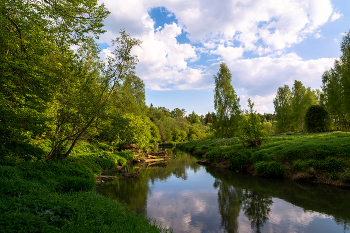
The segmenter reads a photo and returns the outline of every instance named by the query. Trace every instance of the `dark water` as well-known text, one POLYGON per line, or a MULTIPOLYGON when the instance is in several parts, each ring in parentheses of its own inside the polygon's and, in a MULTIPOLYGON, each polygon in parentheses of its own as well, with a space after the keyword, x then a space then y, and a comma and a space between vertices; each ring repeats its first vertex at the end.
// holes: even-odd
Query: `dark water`
POLYGON ((212 169, 196 164, 196 158, 184 152, 178 151, 170 151, 169 155, 177 154, 177 158, 169 160, 167 168, 152 168, 144 169, 140 174, 139 179, 116 179, 107 183, 101 187, 101 193, 112 199, 117 199, 129 208, 137 213, 141 213, 155 220, 164 227, 172 228, 176 232, 274 232, 350 232, 350 190, 343 190, 332 187, 309 184, 296 183, 288 181, 274 179, 260 178, 238 172, 212 169))

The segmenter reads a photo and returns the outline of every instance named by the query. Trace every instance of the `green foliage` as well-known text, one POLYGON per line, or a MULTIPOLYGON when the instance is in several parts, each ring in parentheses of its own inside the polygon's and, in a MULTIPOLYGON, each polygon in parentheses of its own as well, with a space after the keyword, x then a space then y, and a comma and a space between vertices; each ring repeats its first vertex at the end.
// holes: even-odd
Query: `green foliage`
POLYGON ((316 161, 314 160, 309 160, 305 161, 301 160, 297 160, 293 161, 293 167, 295 170, 306 171, 307 171, 310 166, 312 166, 316 164, 316 161))
POLYGON ((350 168, 347 168, 341 175, 341 180, 346 183, 350 183, 350 168))
POLYGON ((259 174, 263 173, 267 170, 268 162, 265 161, 261 161, 254 164, 255 171, 259 174))
POLYGON ((336 173, 332 178, 343 179, 342 176, 347 177, 346 172, 340 173, 347 170, 350 165, 346 162, 350 154, 350 135, 342 132, 311 134, 301 133, 292 133, 280 135, 270 136, 268 141, 259 147, 253 147, 249 148, 245 147, 239 142, 238 138, 225 139, 195 140, 177 144, 177 148, 184 149, 198 155, 205 155, 206 158, 213 162, 223 159, 228 159, 230 166, 236 169, 248 167, 252 164, 258 174, 270 176, 280 176, 285 172, 283 164, 291 164, 294 171, 299 171, 308 172, 311 176, 318 172, 323 171, 332 177, 332 173, 336 173))
POLYGON ((236 153, 230 157, 229 162, 231 167, 234 168, 238 168, 245 167, 248 161, 248 156, 246 154, 240 153, 236 153))
MULTIPOLYGON (((21 167, 0 166, 0 184, 2 188, 0 194, 0 210, 2 214, 0 216, 0 232, 97 232, 101 231, 106 232, 159 232, 163 230, 160 227, 151 223, 142 215, 137 216, 132 212, 124 209, 122 204, 108 199, 93 192, 86 192, 80 190, 91 190, 91 186, 87 179, 85 179, 80 176, 68 176, 61 172, 57 174, 52 169, 52 176, 46 169, 45 175, 49 175, 44 180, 39 176, 27 178, 28 169, 21 167), (60 181, 54 190, 50 185, 57 180, 60 181)), ((40 166, 35 166, 30 169, 32 173, 37 174, 42 173, 40 166)), ((49 164, 54 166, 55 161, 49 164)))
POLYGON ((292 93, 288 85, 284 85, 284 87, 280 87, 278 88, 276 97, 273 101, 276 114, 277 126, 278 132, 286 132, 290 131, 290 129, 292 122, 292 93))
POLYGON ((253 104, 249 98, 248 101, 248 105, 250 109, 248 113, 247 111, 243 119, 241 133, 240 138, 242 142, 245 146, 261 146, 262 142, 267 138, 267 134, 264 128, 264 126, 261 122, 261 118, 255 113, 257 112, 253 110, 254 102, 253 104))
POLYGON ((220 68, 216 76, 214 75, 215 82, 214 99, 214 107, 216 111, 217 120, 215 124, 216 132, 218 137, 226 137, 226 138, 234 136, 237 130, 236 126, 238 122, 238 116, 240 115, 239 102, 239 98, 236 94, 234 89, 231 84, 232 79, 232 75, 226 64, 223 61, 220 65, 220 68), (231 135, 229 133, 231 127, 231 135))
POLYGON ((273 176, 279 176, 283 175, 284 171, 285 170, 283 165, 279 162, 273 161, 270 162, 262 161, 254 164, 255 171, 259 174, 265 173, 266 175, 273 176))
POLYGON ((6 159, 9 163, 10 161, 17 162, 32 162, 42 160, 45 158, 45 151, 40 148, 36 146, 34 146, 27 142, 13 141, 4 141, 0 140, 0 160, 4 160, 6 159))
POLYGON ((114 142, 117 145, 131 144, 135 144, 142 149, 146 149, 150 146, 150 142, 152 139, 150 122, 147 119, 140 116, 136 116, 128 113, 115 119, 115 123, 114 130, 117 137, 114 142))
POLYGON ((0 18, 1 25, 0 30, 0 41, 6 42, 6 47, 3 42, 0 47, 0 90, 0 137, 4 139, 25 138, 44 134, 53 123, 46 113, 48 105, 57 90, 59 81, 63 77, 61 72, 62 66, 60 59, 66 55, 69 46, 85 43, 88 34, 96 36, 102 32, 102 22, 109 13, 103 5, 99 6, 96 1, 75 1, 68 4, 59 4, 48 1, 40 3, 33 1, 6 2, 2 1, 1 7, 2 11, 0 18), (52 23, 61 21, 65 23, 52 23))
POLYGON ((128 160, 133 160, 134 158, 134 152, 128 151, 122 151, 115 153, 115 154, 128 160))
POLYGON ((305 122, 306 130, 309 132, 322 132, 326 131, 329 127, 329 117, 328 113, 323 106, 317 105, 311 105, 307 110, 305 116, 305 122))
POLYGON ((328 157, 324 160, 318 161, 315 166, 317 169, 324 170, 331 172, 334 172, 342 170, 344 165, 342 161, 340 161, 333 157, 328 157))

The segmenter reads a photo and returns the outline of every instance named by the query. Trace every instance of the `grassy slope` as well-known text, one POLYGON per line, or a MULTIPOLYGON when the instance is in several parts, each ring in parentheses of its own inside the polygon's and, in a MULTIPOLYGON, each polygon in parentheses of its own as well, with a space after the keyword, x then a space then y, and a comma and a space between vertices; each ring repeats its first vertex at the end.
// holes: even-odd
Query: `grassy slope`
POLYGON ((159 232, 164 230, 143 216, 138 216, 127 210, 119 203, 108 199, 94 192, 96 176, 100 174, 102 169, 112 169, 116 162, 123 162, 128 155, 106 152, 102 146, 94 146, 84 143, 77 147, 75 154, 69 159, 63 161, 54 161, 48 162, 42 161, 46 149, 23 144, 10 143, 1 145, 0 152, 0 204, 0 232, 159 232))
POLYGON ((267 176, 281 176, 295 180, 305 180, 314 181, 342 186, 350 186, 350 134, 338 132, 336 133, 310 134, 298 134, 271 136, 261 147, 246 148, 239 142, 238 138, 222 139, 213 139, 204 141, 196 140, 179 144, 177 146, 198 155, 205 155, 206 158, 215 163, 218 161, 226 160, 230 167, 236 169, 245 169, 258 175, 267 176))

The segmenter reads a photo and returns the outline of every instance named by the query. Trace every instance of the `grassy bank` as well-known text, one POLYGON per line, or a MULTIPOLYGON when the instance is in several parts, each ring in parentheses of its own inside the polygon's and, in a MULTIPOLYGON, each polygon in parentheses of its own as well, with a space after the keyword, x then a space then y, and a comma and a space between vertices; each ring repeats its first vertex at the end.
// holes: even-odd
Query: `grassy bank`
POLYGON ((267 141, 260 147, 244 147, 238 138, 222 139, 215 139, 203 141, 197 140, 177 144, 177 147, 204 157, 209 160, 215 165, 220 164, 225 164, 233 169, 246 170, 260 176, 283 177, 289 179, 324 183, 333 185, 350 187, 350 135, 343 132, 334 132, 332 133, 306 134, 289 134, 270 136, 267 141))
POLYGON ((62 161, 44 161, 43 159, 47 153, 47 147, 44 142, 36 146, 30 144, 11 142, 11 143, 1 143, 0 154, 0 232, 160 232, 165 230, 142 215, 136 215, 132 212, 124 208, 122 204, 108 199, 94 192, 97 177, 102 171, 115 168, 117 164, 125 164, 133 155, 127 152, 114 152, 107 144, 94 144, 82 143, 77 147, 72 156, 62 161))

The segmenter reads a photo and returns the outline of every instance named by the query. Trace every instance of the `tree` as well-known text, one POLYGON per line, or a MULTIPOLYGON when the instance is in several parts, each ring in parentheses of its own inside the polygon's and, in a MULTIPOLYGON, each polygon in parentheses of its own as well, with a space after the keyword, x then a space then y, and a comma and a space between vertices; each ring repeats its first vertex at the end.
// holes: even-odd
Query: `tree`
POLYGON ((254 103, 252 103, 250 99, 248 99, 248 103, 249 111, 245 111, 245 117, 243 118, 242 127, 242 131, 240 137, 241 140, 245 146, 261 146, 262 142, 266 139, 268 135, 267 134, 264 126, 261 122, 261 119, 254 109, 253 111, 254 103))
MULTIPOLYGON (((115 132, 117 137, 114 143, 118 145, 129 144, 136 144, 139 148, 144 149, 148 149, 152 140, 151 128, 151 124, 147 118, 133 115, 133 114, 128 113, 119 117, 115 122, 115 132)), ((152 141, 158 140, 158 136, 155 130, 153 137, 155 137, 152 141)))
POLYGON ((305 116, 305 122, 306 128, 308 132, 322 132, 326 131, 329 127, 329 115, 328 113, 323 106, 317 105, 311 105, 307 110, 305 116))
POLYGON ((229 70, 226 64, 223 61, 220 65, 220 68, 216 76, 214 75, 215 82, 214 99, 214 107, 216 111, 217 121, 216 125, 217 131, 219 137, 229 137, 229 131, 230 125, 234 126, 239 122, 235 121, 230 123, 230 115, 236 115, 236 116, 240 115, 239 103, 239 99, 236 94, 231 84, 232 79, 232 75, 229 70))
POLYGON ((295 80, 292 90, 293 96, 292 100, 293 120, 294 131, 303 131, 304 121, 303 123, 304 115, 306 110, 305 101, 305 95, 306 89, 300 81, 295 80))
POLYGON ((340 61, 341 66, 340 72, 341 70, 341 77, 340 82, 342 86, 344 98, 343 101, 344 101, 345 109, 347 114, 350 115, 350 31, 344 35, 342 39, 341 48, 342 56, 341 54, 340 61))
POLYGON ((200 121, 200 118, 193 110, 192 113, 188 115, 187 120, 188 118, 188 122, 192 124, 198 124, 202 121, 200 121))
MULTIPOLYGON (((137 61, 136 57, 130 54, 132 48, 141 44, 138 39, 133 39, 122 30, 120 37, 112 41, 116 49, 108 59, 108 63, 107 67, 99 66, 93 66, 99 68, 98 72, 93 70, 92 74, 96 73, 100 73, 100 88, 96 90, 92 90, 93 85, 87 85, 94 82, 90 79, 86 79, 86 75, 91 74, 90 70, 93 63, 86 62, 87 67, 84 73, 71 74, 68 69, 67 71, 71 80, 64 80, 62 85, 65 87, 64 92, 59 94, 57 103, 60 104, 57 111, 55 132, 51 136, 52 145, 51 150, 46 160, 51 159, 63 154, 63 158, 67 158, 76 144, 79 140, 86 132, 92 124, 100 115, 102 111, 105 107, 119 82, 124 79, 126 75, 130 73, 137 61), (75 89, 79 91, 86 87, 88 87, 84 94, 94 93, 85 99, 89 99, 89 110, 80 107, 82 103, 79 98, 76 92, 69 91, 75 89), (73 84, 70 82, 74 83, 74 89, 71 88, 73 84)), ((96 50, 91 42, 87 44, 87 49, 92 57, 92 60, 97 60, 96 54, 96 50)), ((97 61, 98 65, 102 63, 97 61)))
POLYGON ((209 112, 205 115, 204 119, 204 123, 206 124, 211 123, 213 123, 213 121, 212 116, 210 112, 209 112))
POLYGON ((277 123, 277 128, 279 132, 289 132, 291 127, 292 119, 292 93, 288 85, 284 85, 284 87, 280 87, 278 88, 276 97, 273 101, 274 104, 277 123))
POLYGON ((1 1, 0 6, 0 79, 0 135, 6 135, 10 138, 17 138, 28 132, 33 136, 43 134, 47 129, 47 124, 51 124, 44 111, 48 108, 47 103, 51 101, 57 88, 57 84, 62 79, 61 72, 61 61, 63 56, 69 56, 70 46, 85 42, 88 34, 96 36, 102 32, 102 22, 109 13, 103 4, 99 6, 95 0, 60 2, 50 0, 42 1, 27 0, 29 1, 1 1))

